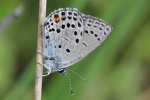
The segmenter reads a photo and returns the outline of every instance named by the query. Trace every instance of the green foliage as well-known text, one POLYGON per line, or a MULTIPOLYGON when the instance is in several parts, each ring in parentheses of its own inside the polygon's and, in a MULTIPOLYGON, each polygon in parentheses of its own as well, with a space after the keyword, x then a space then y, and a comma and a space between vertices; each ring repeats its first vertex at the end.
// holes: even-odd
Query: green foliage
MULTIPOLYGON (((71 81, 75 94, 73 97, 70 93, 69 89, 68 78, 55 73, 43 78, 42 100, 85 100, 150 100, 148 97, 147 92, 150 86, 149 84, 150 68, 150 12, 150 0, 83 0, 50 0, 52 1, 47 0, 47 15, 52 11, 61 7, 65 8, 67 7, 76 8, 80 11, 86 14, 92 15, 105 20, 113 26, 113 31, 111 35, 108 39, 103 45, 88 56, 84 59, 78 63, 70 67, 69 68, 80 74, 91 82, 88 84, 81 81, 77 76, 70 72, 71 81)), ((34 96, 34 82, 35 68, 36 63, 35 59, 36 55, 36 49, 38 18, 38 7, 39 5, 37 0, 24 0, 26 8, 23 14, 12 23, 7 26, 5 31, 0 33, 0 100, 33 100, 34 96)), ((2 22, 9 14, 13 12, 16 7, 20 4, 20 1, 14 0, 7 2, 1 0, 0 7, 1 11, 0 16, 0 22, 2 22)))

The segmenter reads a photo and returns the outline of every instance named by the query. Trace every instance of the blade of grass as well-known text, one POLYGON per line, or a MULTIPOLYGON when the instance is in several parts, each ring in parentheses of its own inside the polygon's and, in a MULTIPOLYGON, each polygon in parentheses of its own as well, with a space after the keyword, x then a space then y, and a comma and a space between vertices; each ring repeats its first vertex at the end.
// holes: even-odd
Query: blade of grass
POLYGON ((27 91, 30 84, 31 85, 33 82, 35 70, 35 67, 32 66, 35 66, 35 57, 34 57, 29 64, 22 75, 21 75, 19 79, 14 86, 6 96, 4 96, 5 98, 1 100, 21 100, 24 95, 25 91, 27 91))

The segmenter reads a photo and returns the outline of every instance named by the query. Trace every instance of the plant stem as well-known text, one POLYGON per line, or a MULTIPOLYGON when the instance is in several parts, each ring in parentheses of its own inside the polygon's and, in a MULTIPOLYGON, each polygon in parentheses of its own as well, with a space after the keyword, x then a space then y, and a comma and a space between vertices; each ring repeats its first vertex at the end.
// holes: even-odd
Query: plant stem
POLYGON ((36 62, 37 62, 36 66, 36 70, 35 83, 35 98, 33 99, 37 100, 41 100, 42 83, 42 79, 43 65, 43 54, 42 56, 43 52, 43 45, 42 38, 43 40, 42 33, 43 35, 42 27, 44 26, 42 26, 44 22, 46 15, 46 4, 47 0, 39 0, 39 15, 38 28, 38 32, 37 47, 37 55, 36 62))

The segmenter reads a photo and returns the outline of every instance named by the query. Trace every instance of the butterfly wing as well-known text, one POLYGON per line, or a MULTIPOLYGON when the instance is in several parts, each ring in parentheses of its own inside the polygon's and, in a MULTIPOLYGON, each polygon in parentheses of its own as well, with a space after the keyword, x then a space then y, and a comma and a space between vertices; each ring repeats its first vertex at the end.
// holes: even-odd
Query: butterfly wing
POLYGON ((82 17, 79 13, 79 12, 73 9, 59 9, 50 14, 49 17, 46 18, 44 29, 45 32, 43 40, 44 40, 43 46, 44 50, 44 55, 48 56, 49 58, 51 57, 55 58, 55 60, 58 64, 58 66, 65 66, 60 64, 62 63, 60 62, 68 61, 70 57, 69 55, 74 52, 71 51, 75 50, 75 49, 82 38, 83 33, 84 29, 83 21, 82 17))
POLYGON ((59 68, 64 68, 69 66, 79 61, 90 53, 103 43, 108 36, 109 36, 112 30, 111 26, 109 25, 105 22, 101 20, 94 17, 88 16, 81 13, 76 10, 72 9, 59 9, 50 14, 46 19, 44 27, 45 35, 44 33, 43 43, 44 53, 45 57, 54 58, 59 68))
POLYGON ((77 45, 77 46, 68 57, 67 55, 66 58, 65 58, 63 63, 66 63, 67 66, 64 67, 67 67, 79 61, 89 54, 99 46, 108 38, 112 31, 112 27, 104 21, 100 19, 93 17, 87 15, 81 14, 84 22, 84 30, 81 42, 77 45))

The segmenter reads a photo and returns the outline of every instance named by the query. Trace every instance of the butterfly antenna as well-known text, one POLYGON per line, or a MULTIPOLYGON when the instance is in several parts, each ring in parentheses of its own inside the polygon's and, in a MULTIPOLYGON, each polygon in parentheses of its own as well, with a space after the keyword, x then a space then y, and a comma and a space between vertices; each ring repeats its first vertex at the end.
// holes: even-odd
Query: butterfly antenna
POLYGON ((72 87, 71 81, 70 78, 69 73, 66 71, 69 82, 70 87, 70 91, 73 96, 74 94, 72 87))
POLYGON ((80 75, 72 70, 68 68, 67 69, 76 75, 84 81, 84 82, 89 83, 89 81, 85 79, 80 75))

